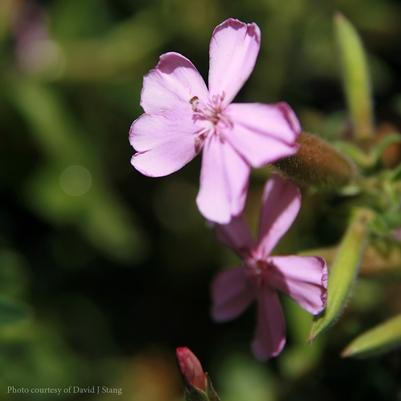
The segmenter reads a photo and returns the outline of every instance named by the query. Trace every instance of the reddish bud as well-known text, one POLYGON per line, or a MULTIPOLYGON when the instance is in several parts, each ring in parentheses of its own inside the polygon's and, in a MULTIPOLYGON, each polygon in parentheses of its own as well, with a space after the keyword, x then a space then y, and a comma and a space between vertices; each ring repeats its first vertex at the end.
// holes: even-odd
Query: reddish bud
POLYGON ((191 352, 189 348, 185 347, 178 347, 176 350, 176 355, 181 372, 187 385, 192 386, 200 390, 205 391, 206 389, 206 376, 204 372, 200 362, 196 356, 191 352))

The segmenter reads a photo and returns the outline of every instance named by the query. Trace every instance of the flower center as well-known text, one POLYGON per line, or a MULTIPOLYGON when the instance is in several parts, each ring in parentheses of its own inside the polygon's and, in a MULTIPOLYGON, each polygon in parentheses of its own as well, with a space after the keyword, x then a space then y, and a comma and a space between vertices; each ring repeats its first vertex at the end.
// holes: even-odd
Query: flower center
POLYGON ((200 151, 206 138, 210 135, 216 135, 222 143, 225 140, 223 132, 225 128, 231 128, 233 124, 224 111, 223 101, 225 96, 224 92, 220 95, 213 95, 211 99, 206 103, 202 102, 197 96, 192 97, 189 102, 191 105, 193 112, 193 119, 200 128, 195 137, 195 148, 198 153, 200 151))
POLYGON ((252 258, 245 261, 245 266, 247 278, 252 285, 258 288, 261 288, 269 284, 268 273, 272 266, 272 263, 268 260, 254 259, 252 258))

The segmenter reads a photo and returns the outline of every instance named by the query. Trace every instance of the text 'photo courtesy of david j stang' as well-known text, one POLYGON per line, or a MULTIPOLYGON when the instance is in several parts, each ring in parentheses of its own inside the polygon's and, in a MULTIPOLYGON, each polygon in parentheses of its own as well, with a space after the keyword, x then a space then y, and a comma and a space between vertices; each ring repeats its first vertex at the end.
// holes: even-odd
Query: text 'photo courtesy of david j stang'
POLYGON ((110 387, 103 385, 93 385, 84 387, 76 386, 72 386, 60 387, 23 387, 7 386, 7 394, 41 394, 45 395, 52 394, 59 396, 63 394, 97 394, 95 395, 104 394, 116 395, 120 396, 123 392, 121 387, 110 387))

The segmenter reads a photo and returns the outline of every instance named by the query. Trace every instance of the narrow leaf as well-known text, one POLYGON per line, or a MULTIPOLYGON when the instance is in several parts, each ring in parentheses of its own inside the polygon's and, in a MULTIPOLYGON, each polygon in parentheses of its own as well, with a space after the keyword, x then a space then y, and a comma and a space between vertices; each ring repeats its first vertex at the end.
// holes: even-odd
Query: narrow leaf
POLYGON ((371 95, 371 87, 369 74, 365 52, 359 36, 355 29, 347 19, 342 14, 338 13, 335 17, 334 22, 335 30, 342 67, 343 84, 348 108, 350 113, 354 131, 356 138, 363 140, 369 139, 373 134, 374 128, 371 95))
POLYGON ((364 209, 357 209, 352 216, 349 226, 340 244, 333 263, 329 269, 328 290, 327 306, 325 312, 317 318, 313 324, 309 338, 311 340, 335 322, 343 311, 355 278, 357 274, 362 256, 367 242, 368 232, 368 225, 373 214, 368 210, 364 209))
POLYGON ((401 345, 401 315, 396 316, 362 334, 356 338, 346 347, 342 353, 342 357, 359 356, 368 356, 385 352, 395 348, 401 345))

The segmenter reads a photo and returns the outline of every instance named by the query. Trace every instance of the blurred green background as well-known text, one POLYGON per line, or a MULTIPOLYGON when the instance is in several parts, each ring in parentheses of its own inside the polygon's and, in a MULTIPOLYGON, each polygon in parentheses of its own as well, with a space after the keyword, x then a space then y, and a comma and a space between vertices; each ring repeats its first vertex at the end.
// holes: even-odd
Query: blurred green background
MULTIPOLYGON (((297 112, 305 129, 331 140, 346 134, 348 128, 332 25, 333 13, 341 10, 359 30, 368 53, 374 88, 377 120, 399 125, 401 121, 401 2, 394 0, 246 0, 56 0, 52 1, 0 0, 0 400, 53 400, 55 395, 7 394, 7 387, 57 387, 102 385, 122 389, 123 395, 67 394, 56 399, 148 401, 180 401, 181 385, 174 358, 175 346, 187 345, 196 353, 211 374, 223 401, 392 400, 401 399, 401 353, 397 352, 367 360, 343 360, 338 353, 357 334, 401 309, 401 284, 394 277, 362 278, 354 290, 352 302, 338 325, 312 345, 305 343, 312 319, 285 299, 289 343, 280 358, 263 364, 253 360, 248 347, 254 329, 254 309, 231 323, 215 325, 209 317, 209 284, 217 269, 237 263, 231 253, 219 246, 195 207, 199 170, 199 158, 181 171, 163 179, 144 178, 129 165, 132 150, 127 142, 130 123, 141 114, 139 101, 143 75, 155 65, 161 52, 178 51, 193 61, 203 76, 207 77, 209 40, 213 28, 228 16, 258 23, 262 31, 262 45, 255 71, 238 97, 244 101, 274 102, 285 99, 297 112)), ((339 198, 329 193, 306 195, 301 215, 279 250, 291 252, 334 244, 343 232, 345 218, 339 198)), ((263 174, 254 177, 248 204, 249 220, 256 222, 263 174)))

